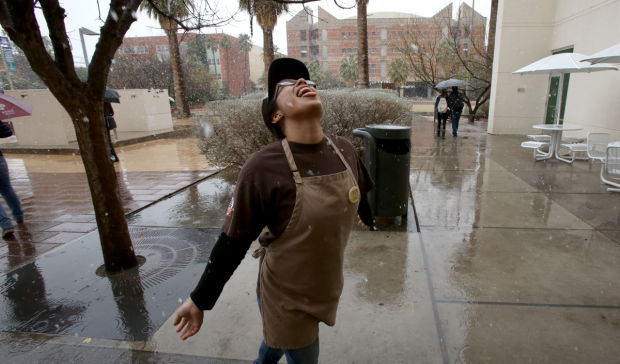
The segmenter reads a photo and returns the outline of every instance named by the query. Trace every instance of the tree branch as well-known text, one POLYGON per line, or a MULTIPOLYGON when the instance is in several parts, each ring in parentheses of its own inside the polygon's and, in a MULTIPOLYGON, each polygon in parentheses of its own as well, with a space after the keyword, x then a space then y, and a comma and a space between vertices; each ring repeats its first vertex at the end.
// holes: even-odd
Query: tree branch
POLYGON ((55 63, 59 69, 72 83, 78 80, 75 70, 71 48, 64 21, 65 15, 65 11, 60 5, 58 0, 40 0, 41 6, 49 31, 49 35, 54 51, 55 63))
POLYGON ((104 24, 100 30, 100 40, 97 44, 88 71, 88 92, 90 97, 103 97, 104 89, 113 56, 122 42, 125 34, 131 25, 136 19, 136 11, 142 0, 112 0, 109 11, 104 24))
MULTIPOLYGON (((72 83, 64 73, 58 68, 57 64, 46 51, 45 45, 41 36, 38 24, 34 13, 35 3, 31 1, 0 0, 0 23, 10 37, 17 46, 22 49, 32 69, 41 79, 47 85, 59 85, 52 90, 59 99, 67 100, 74 97, 77 93, 73 92, 76 84, 72 83), (15 23, 14 19, 20 19, 15 23)), ((72 82, 79 81, 76 76, 72 82)))

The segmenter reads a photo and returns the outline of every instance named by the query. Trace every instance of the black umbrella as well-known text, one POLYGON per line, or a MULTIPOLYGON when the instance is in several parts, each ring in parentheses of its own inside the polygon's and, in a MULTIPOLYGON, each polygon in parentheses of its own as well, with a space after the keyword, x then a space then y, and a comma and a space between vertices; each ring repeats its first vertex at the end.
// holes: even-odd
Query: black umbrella
POLYGON ((104 97, 104 102, 115 103, 120 103, 120 97, 117 91, 108 87, 106 87, 106 89, 104 97))

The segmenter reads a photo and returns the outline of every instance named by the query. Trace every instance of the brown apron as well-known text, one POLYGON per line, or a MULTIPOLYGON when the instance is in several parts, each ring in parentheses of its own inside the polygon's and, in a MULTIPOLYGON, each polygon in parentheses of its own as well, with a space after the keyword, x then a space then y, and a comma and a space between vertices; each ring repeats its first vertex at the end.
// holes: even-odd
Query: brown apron
POLYGON ((281 236, 264 248, 261 259, 258 290, 261 302, 264 339, 267 345, 274 348, 295 349, 310 345, 318 336, 318 323, 321 321, 332 327, 335 323, 337 307, 343 286, 343 263, 344 251, 358 206, 360 195, 356 180, 350 166, 333 142, 326 136, 328 141, 346 167, 345 171, 324 176, 301 177, 286 139, 281 140, 296 186, 296 201, 290 221, 281 236))

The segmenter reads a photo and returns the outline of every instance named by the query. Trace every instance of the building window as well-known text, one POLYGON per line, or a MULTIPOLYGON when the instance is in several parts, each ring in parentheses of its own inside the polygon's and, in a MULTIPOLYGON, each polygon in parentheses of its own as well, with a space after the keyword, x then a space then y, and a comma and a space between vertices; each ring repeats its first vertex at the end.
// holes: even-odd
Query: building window
POLYGON ((307 57, 307 46, 301 46, 300 53, 301 57, 307 57))
POLYGON ((359 48, 354 48, 354 53, 356 53, 357 55, 358 49, 359 48))
POLYGON ((326 35, 328 35, 327 30, 323 29, 322 32, 322 39, 323 41, 327 41, 328 40, 328 36, 326 35))
POLYGON ((341 33, 343 38, 345 38, 346 34, 347 33, 343 32, 341 33))
POLYGON ((376 48, 372 48, 371 51, 371 53, 376 53, 376 48))
POLYGON ((300 30, 300 40, 302 41, 306 41, 307 39, 306 34, 306 30, 300 30))
POLYGON ((156 47, 157 53, 168 53, 168 45, 157 45, 156 47))
POLYGON ((352 51, 352 49, 351 48, 347 48, 347 53, 351 53, 352 51))
POLYGON ((382 28, 381 31, 381 38, 382 40, 386 40, 387 38, 387 30, 386 28, 382 28))
POLYGON ((348 32, 348 36, 351 36, 351 32, 348 32))
POLYGON ((119 49, 119 53, 124 54, 147 54, 149 49, 145 46, 125 46, 127 47, 122 47, 119 49))
POLYGON ((387 56, 387 46, 385 45, 384 44, 381 48, 381 56, 387 56))
POLYGON ((371 73, 374 74, 376 73, 376 66, 375 64, 371 64, 371 73))
POLYGON ((310 46, 310 54, 313 59, 317 59, 319 56, 319 46, 317 45, 314 45, 310 46))
POLYGON ((319 32, 318 34, 318 29, 314 29, 310 31, 310 40, 318 40, 319 34, 318 36, 319 32))
POLYGON ((323 46, 322 48, 323 52, 323 58, 327 58, 328 56, 328 48, 327 46, 323 46))
POLYGON ((354 32, 354 36, 357 36, 357 32, 354 32))
POLYGON ((346 49, 344 48, 342 48, 341 51, 342 54, 345 54, 346 53, 346 49))
POLYGON ((386 61, 382 61, 381 64, 381 77, 384 78, 386 77, 387 73, 387 63, 386 61))
POLYGON ((375 36, 376 34, 374 30, 372 33, 372 36, 375 36))

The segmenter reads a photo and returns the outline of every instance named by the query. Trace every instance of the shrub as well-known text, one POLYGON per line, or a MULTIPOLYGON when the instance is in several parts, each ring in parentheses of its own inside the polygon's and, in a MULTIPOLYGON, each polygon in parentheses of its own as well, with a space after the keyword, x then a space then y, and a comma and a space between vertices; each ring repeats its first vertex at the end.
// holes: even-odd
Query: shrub
MULTIPOLYGON (((202 136, 198 146, 209 160, 220 166, 231 165, 241 166, 249 156, 265 145, 275 140, 264 125, 260 112, 261 98, 251 94, 251 96, 233 100, 227 100, 210 103, 207 107, 213 112, 198 114, 194 117, 206 129, 211 129, 202 136)), ((325 133, 343 136, 352 141, 358 150, 362 149, 362 140, 352 135, 353 129, 372 124, 388 124, 411 125, 413 113, 411 103, 398 97, 392 90, 362 90, 344 89, 344 90, 319 91, 325 112, 321 121, 325 133)))

